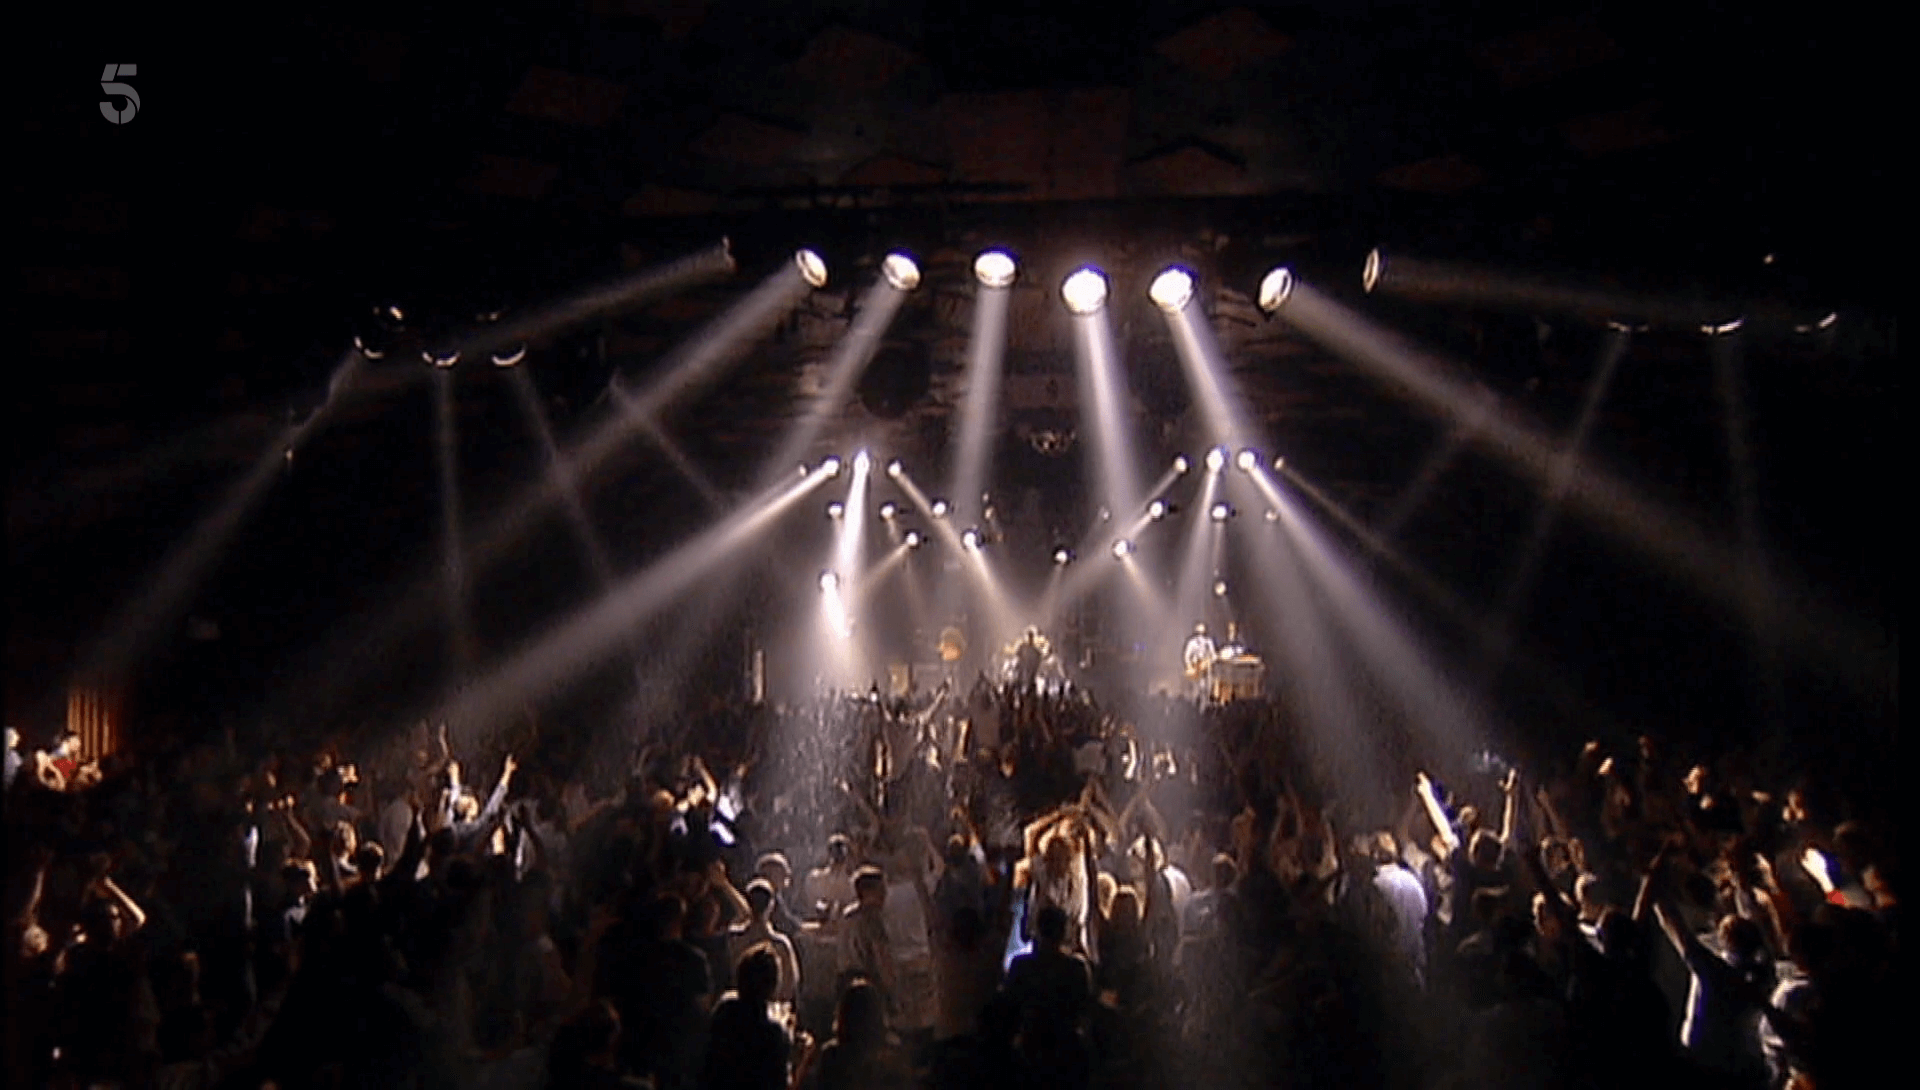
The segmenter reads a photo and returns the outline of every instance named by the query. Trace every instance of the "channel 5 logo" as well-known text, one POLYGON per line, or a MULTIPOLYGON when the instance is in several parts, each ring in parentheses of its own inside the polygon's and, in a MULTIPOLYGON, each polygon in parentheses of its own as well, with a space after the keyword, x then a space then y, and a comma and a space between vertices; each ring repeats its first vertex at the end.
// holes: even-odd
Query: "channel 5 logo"
POLYGON ((140 106, 140 97, 138 92, 124 80, 137 75, 137 66, 132 64, 107 64, 104 69, 101 82, 104 93, 125 98, 126 106, 119 109, 113 101, 100 101, 99 106, 103 117, 115 124, 124 124, 133 119, 140 106))

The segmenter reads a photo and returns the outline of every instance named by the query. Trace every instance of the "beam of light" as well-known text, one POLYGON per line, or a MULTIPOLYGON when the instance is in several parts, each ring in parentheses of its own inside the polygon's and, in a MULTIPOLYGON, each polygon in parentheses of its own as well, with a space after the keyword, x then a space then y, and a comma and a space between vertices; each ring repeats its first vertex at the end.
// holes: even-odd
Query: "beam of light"
POLYGON ((1373 673, 1396 697, 1407 722, 1430 733, 1436 745, 1448 753, 1470 753, 1485 738, 1484 720, 1474 701, 1439 670, 1417 643, 1406 623, 1376 594, 1367 587, 1337 544, 1320 531, 1291 498, 1262 470, 1251 475, 1274 509, 1305 575, 1327 599, 1334 624, 1344 633, 1373 673))
MULTIPOLYGON (((517 547, 541 526, 550 507, 582 489, 589 475, 626 447, 651 421, 719 376, 746 348, 768 334, 811 289, 796 264, 786 264, 708 323, 664 359, 644 388, 628 394, 616 384, 609 387, 619 411, 595 424, 584 438, 564 451, 556 470, 508 499, 475 537, 467 559, 476 577, 494 564, 517 554, 517 547)), ((285 692, 290 698, 306 701, 332 693, 345 692, 371 671, 384 667, 398 647, 432 617, 439 590, 438 579, 417 578, 387 597, 398 604, 368 626, 343 630, 319 646, 285 692)))
POLYGON ((1711 334, 1729 333, 1741 327, 1740 315, 1767 334, 1784 334, 1804 320, 1805 309, 1778 302, 1685 298, 1593 285, 1535 273, 1515 273, 1478 266, 1386 254, 1377 249, 1369 254, 1362 277, 1365 290, 1412 300, 1501 309, 1530 315, 1565 314, 1596 321, 1630 320, 1672 330, 1703 330, 1711 334))
POLYGON ((1095 477, 1100 485, 1105 505, 1114 512, 1134 511, 1143 496, 1133 455, 1138 449, 1132 433, 1130 406, 1109 316, 1103 312, 1076 316, 1076 360, 1080 390, 1091 392, 1092 398, 1081 402, 1082 427, 1094 437, 1095 477))
POLYGON ((853 470, 844 506, 844 512, 836 545, 835 566, 843 579, 850 583, 856 583, 861 577, 860 565, 863 557, 864 535, 872 459, 863 449, 853 458, 853 470))
MULTIPOLYGON (((1576 461, 1565 493, 1568 509, 1580 514, 1596 529, 1652 560, 1758 628, 1769 619, 1753 616, 1753 599, 1737 558, 1681 515, 1645 497, 1615 477, 1584 461, 1576 461)), ((1298 280, 1279 315, 1326 348, 1358 364, 1377 379, 1450 419, 1470 418, 1478 399, 1436 359, 1412 348, 1298 280)), ((1888 675, 1884 639, 1865 632, 1807 590, 1793 588, 1794 610, 1780 613, 1778 626, 1826 667, 1864 688, 1879 689, 1888 675)), ((1557 444, 1538 427, 1506 413, 1490 411, 1476 441, 1520 475, 1544 489, 1552 486, 1557 444)), ((1776 582, 1767 596, 1784 603, 1790 589, 1776 582)))
MULTIPOLYGON (((1382 534, 1372 530, 1312 482, 1292 469, 1281 465, 1275 469, 1289 485, 1309 498, 1321 510, 1331 517, 1374 557, 1381 561, 1424 599, 1481 645, 1489 646, 1493 643, 1495 628, 1475 607, 1408 558, 1382 534)), ((1277 524, 1280 517, 1278 507, 1270 505, 1265 509, 1265 521, 1277 524)))
POLYGON ((467 603, 468 576, 461 530, 461 510, 458 468, 458 452, 452 375, 443 371, 436 374, 434 394, 437 467, 440 487, 444 608, 452 635, 455 677, 463 677, 476 661, 476 649, 467 603))
POLYGON ((527 702, 540 700, 591 669, 623 644, 636 625, 648 619, 729 564, 790 509, 830 478, 818 471, 799 481, 788 479, 614 587, 607 594, 549 629, 492 671, 445 700, 428 720, 453 724, 471 738, 527 702))
POLYGON ((586 321, 633 308, 696 285, 732 275, 737 270, 726 239, 712 247, 663 264, 639 270, 504 323, 490 324, 467 334, 457 345, 458 354, 470 359, 484 359, 496 351, 539 340, 586 321))
MULTIPOLYGON (((977 291, 968 348, 967 388, 959 417, 958 457, 951 482, 952 492, 963 506, 962 518, 973 518, 978 512, 971 499, 982 494, 991 469, 993 431, 996 426, 1011 293, 1004 284, 997 287, 988 285, 977 291)), ((1010 273, 1005 282, 1011 284, 1010 273)))
MULTIPOLYGON (((936 501, 931 501, 909 474, 903 473, 896 481, 912 503, 930 523, 933 533, 950 552, 960 558, 961 566, 968 572, 986 610, 988 624, 998 633, 1013 632, 1014 613, 1005 590, 985 562, 983 551, 967 544, 960 531, 956 530, 952 520, 935 513, 936 501)), ((970 531, 974 535, 978 545, 977 531, 970 531)), ((939 608, 946 609, 944 600, 939 608)))
MULTIPOLYGON (((1205 622, 1207 609, 1203 589, 1214 566, 1212 554, 1222 535, 1219 522, 1196 518, 1189 521, 1176 579, 1171 614, 1163 614, 1169 621, 1161 627, 1161 636, 1153 650, 1153 662, 1177 663, 1181 661, 1181 650, 1194 624, 1205 622)), ((1201 496, 1194 510, 1205 510, 1214 504, 1221 479, 1216 473, 1204 476, 1201 496)))
POLYGON ((1499 606, 1495 621, 1498 642, 1494 648, 1492 671, 1497 672, 1510 648, 1511 640, 1541 562, 1552 527, 1617 370, 1629 347, 1631 333, 1610 329, 1603 344, 1602 353, 1570 437, 1552 471, 1549 482, 1499 606))
POLYGON ((1191 307, 1163 311, 1190 388, 1194 393, 1211 442, 1231 446, 1243 446, 1257 442, 1258 438, 1241 408, 1243 401, 1209 323, 1191 307))
POLYGON ((1419 510, 1438 482, 1469 444, 1479 439, 1497 399, 1492 390, 1478 386, 1474 391, 1478 396, 1468 418, 1451 420, 1442 439, 1426 457, 1413 477, 1389 507, 1386 516, 1381 520, 1380 535, 1387 540, 1396 539, 1408 522, 1419 510))
POLYGON ((358 352, 347 352, 336 365, 329 379, 324 400, 305 420, 285 428, 266 445, 248 471, 166 556, 153 576, 142 583, 145 590, 113 616, 95 642, 83 672, 103 680, 120 678, 150 651, 164 629, 177 620, 215 562, 224 554, 241 524, 261 500, 278 472, 283 472, 293 452, 316 435, 335 411, 349 399, 366 359, 358 352))
POLYGON ((1768 549, 1761 525, 1757 457, 1750 442, 1748 408, 1743 379, 1743 337, 1736 335, 1716 336, 1709 345, 1731 479, 1739 547, 1739 577, 1750 605, 1748 634, 1753 648, 1754 687, 1751 691, 1762 698, 1755 703, 1763 721, 1775 719, 1784 700, 1778 667, 1777 614, 1769 571, 1768 549))
POLYGON ((862 298, 851 327, 828 361, 822 388, 769 463, 772 472, 785 472, 785 468, 804 457, 829 423, 841 413, 858 381, 880 346, 886 330, 901 306, 906 294, 882 278, 869 287, 862 298))
POLYGON ((1334 628, 1317 598, 1299 554, 1285 535, 1260 535, 1255 543, 1263 576, 1255 584, 1266 614, 1278 636, 1278 673, 1290 682, 1281 689, 1282 698, 1293 710, 1310 768, 1318 772, 1353 812, 1380 808, 1376 800, 1394 799, 1396 776, 1385 755, 1392 750, 1392 738, 1362 715, 1356 691, 1358 680, 1334 636, 1334 628))
MULTIPOLYGON (((635 409, 633 399, 617 381, 609 384, 608 393, 633 430, 656 448, 687 484, 693 488, 710 510, 718 510, 723 502, 719 490, 653 416, 635 409)), ((571 486, 569 476, 562 475, 555 478, 554 487, 571 486)))
POLYGON ((986 250, 975 258, 974 273, 982 286, 989 289, 1006 289, 1011 287, 1017 276, 1017 261, 1007 250, 986 250))
POLYGON ((515 397, 529 428, 539 440, 546 455, 548 472, 555 474, 554 487, 564 489, 563 502, 568 521, 599 585, 603 588, 612 582, 614 575, 613 565, 604 545, 594 528, 579 494, 556 473, 560 452, 530 376, 525 369, 514 369, 510 379, 515 397))

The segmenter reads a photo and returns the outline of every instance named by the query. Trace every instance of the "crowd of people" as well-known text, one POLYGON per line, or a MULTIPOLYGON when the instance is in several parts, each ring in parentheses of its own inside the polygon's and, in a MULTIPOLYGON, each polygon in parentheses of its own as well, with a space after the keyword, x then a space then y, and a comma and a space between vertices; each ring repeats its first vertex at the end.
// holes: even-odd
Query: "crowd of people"
POLYGON ((10 729, 6 765, 8 1085, 62 1087, 774 1088, 1517 1087, 1703 1086, 1765 1090, 1853 1087, 1891 1067, 1891 968, 1900 948, 1894 840, 1788 769, 1767 783, 1737 755, 1670 754, 1648 737, 1586 748, 1536 770, 1405 766, 1397 799, 1365 807, 1327 791, 1284 700, 1199 704, 1162 697, 1108 709, 1084 692, 981 684, 898 701, 850 693, 799 707, 716 705, 624 730, 613 761, 562 730, 527 726, 457 746, 444 725, 365 745, 347 739, 296 756, 226 738, 92 758, 69 736, 28 755, 10 729))

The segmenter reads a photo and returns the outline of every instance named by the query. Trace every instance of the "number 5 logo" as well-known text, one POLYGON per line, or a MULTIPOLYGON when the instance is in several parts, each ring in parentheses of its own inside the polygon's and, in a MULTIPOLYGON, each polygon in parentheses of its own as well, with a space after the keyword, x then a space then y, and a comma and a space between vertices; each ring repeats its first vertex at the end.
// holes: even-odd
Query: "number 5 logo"
POLYGON ((137 66, 132 64, 107 64, 104 69, 101 83, 104 93, 123 97, 128 101, 125 109, 118 109, 112 101, 100 101, 99 106, 103 117, 116 124, 123 124, 132 119, 140 107, 140 96, 134 88, 125 82, 114 82, 118 79, 130 78, 137 74, 137 66))

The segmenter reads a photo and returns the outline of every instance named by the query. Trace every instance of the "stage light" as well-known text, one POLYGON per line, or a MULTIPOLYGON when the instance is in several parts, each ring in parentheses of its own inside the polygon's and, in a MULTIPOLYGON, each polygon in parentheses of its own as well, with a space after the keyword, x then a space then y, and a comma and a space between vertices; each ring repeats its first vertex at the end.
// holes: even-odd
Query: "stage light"
POLYGON ((923 541, 922 535, 915 531, 909 531, 905 536, 905 543, 909 548, 916 549, 920 547, 923 541))
POLYGON ((423 359, 436 368, 443 369, 449 369, 455 366, 459 361, 460 357, 458 350, 447 350, 437 351, 427 350, 422 353, 423 359))
POLYGON ((1149 519, 1157 521, 1162 519, 1166 516, 1168 509, 1166 503, 1160 500, 1154 500, 1148 507, 1147 512, 1149 519))
POLYGON ((937 519, 943 518, 947 515, 950 508, 946 501, 937 499, 932 502, 930 509, 933 516, 937 519))
POLYGON ((403 311, 398 305, 390 304, 380 310, 383 317, 397 327, 404 324, 405 318, 403 311))
POLYGON ((1110 521, 1112 516, 1111 510, 1104 506, 1098 508, 1098 516, 1101 522, 1110 521))
POLYGON ((908 254, 897 251, 890 254, 883 260, 882 271, 888 283, 898 291, 906 292, 914 290, 919 284, 921 276, 917 263, 908 254))
POLYGON ((821 471, 825 473, 829 478, 837 477, 841 469, 841 462, 839 458, 835 456, 830 456, 821 463, 821 471))
POLYGON ((1259 463, 1259 456, 1252 449, 1243 449, 1236 458, 1236 464, 1242 471, 1251 473, 1259 463))
POLYGON ((871 460, 870 456, 867 451, 863 450, 857 453, 854 459, 854 468, 857 473, 865 473, 870 470, 871 460))
POLYGON ((978 531, 970 528, 961 534, 961 542, 964 548, 971 550, 976 550, 980 547, 981 539, 978 531))
POLYGON ((845 511, 844 504, 838 501, 829 504, 827 508, 827 514, 830 519, 838 520, 844 517, 845 511))
POLYGON ((1208 452, 1206 459, 1206 467, 1210 472, 1217 473, 1223 470, 1227 462, 1227 453, 1224 447, 1216 447, 1208 452))
POLYGON ((991 522, 997 520, 996 509, 990 506, 984 508, 983 513, 984 518, 991 522))
POLYGON ((1063 546, 1056 548, 1053 554, 1053 559, 1055 564, 1063 566, 1068 564, 1072 561, 1073 555, 1070 549, 1063 546))
POLYGON ((1212 589, 1215 597, 1225 597, 1227 593, 1227 585, 1224 581, 1218 580, 1213 585, 1212 589))
POLYGON ((891 477, 899 477, 904 471, 903 463, 899 459, 895 459, 890 461, 886 469, 887 474, 891 477))
POLYGON ((1012 255, 1002 250, 987 250, 978 255, 974 264, 974 272, 980 283, 989 288, 1007 288, 1012 284, 1017 274, 1017 265, 1012 255))
POLYGON ((1224 522, 1231 516, 1232 510, 1229 505, 1222 503, 1217 503, 1212 508, 1210 512, 1210 517, 1217 522, 1224 522))
POLYGON ((1263 279, 1259 289, 1258 302, 1261 309, 1270 314, 1278 310, 1286 301, 1290 295, 1293 287, 1293 279, 1290 270, 1281 266, 1269 272, 1263 279))
POLYGON ((1108 283, 1104 273, 1089 265, 1073 273, 1066 278, 1061 287, 1062 298, 1070 311, 1078 315, 1089 315, 1099 311, 1106 301, 1108 290, 1108 283))
POLYGON ((826 571, 819 577, 819 586, 823 592, 830 593, 838 589, 839 581, 837 574, 831 571, 826 571))
POLYGON ((880 517, 884 520, 891 521, 896 518, 898 511, 897 505, 892 502, 887 502, 882 505, 879 510, 880 517))
POLYGON ((509 368, 517 365, 525 359, 527 352, 526 346, 523 342, 508 349, 496 351, 492 354, 492 361, 496 367, 509 368))
POLYGON ((826 285, 828 277, 827 265, 820 254, 811 249, 800 249, 795 256, 796 264, 804 280, 811 286, 817 289, 822 288, 826 285))
POLYGON ((1188 270, 1179 266, 1172 266, 1159 273, 1152 282, 1149 289, 1149 297, 1160 308, 1170 313, 1177 312, 1185 308, 1192 298, 1195 286, 1194 275, 1188 270))
POLYGON ((1190 470, 1190 461, 1183 455, 1178 455, 1173 462, 1173 468, 1176 473, 1183 475, 1190 470))
POLYGON ((1731 321, 1720 324, 1710 324, 1701 326, 1701 332, 1710 336, 1730 335, 1739 331, 1744 325, 1744 319, 1737 318, 1731 321))
POLYGON ((369 360, 379 360, 385 357, 386 351, 369 337, 355 335, 353 342, 355 349, 365 358, 369 360))
POLYGON ((1270 523, 1276 523, 1279 519, 1279 513, 1276 509, 1270 508, 1265 511, 1265 520, 1270 523))
POLYGON ((1379 282, 1384 262, 1381 252, 1377 247, 1368 252, 1363 271, 1363 291, 1372 292, 1379 282))
POLYGON ((1134 547, 1132 543, 1124 538, 1113 542, 1112 553, 1116 559, 1124 559, 1134 551, 1134 547))
POLYGON ((1285 464, 1285 460, 1283 456, 1276 456, 1273 465, 1274 470, 1278 471, 1283 469, 1285 464))

